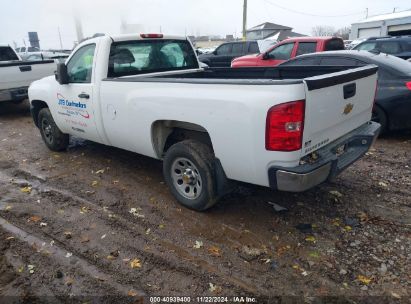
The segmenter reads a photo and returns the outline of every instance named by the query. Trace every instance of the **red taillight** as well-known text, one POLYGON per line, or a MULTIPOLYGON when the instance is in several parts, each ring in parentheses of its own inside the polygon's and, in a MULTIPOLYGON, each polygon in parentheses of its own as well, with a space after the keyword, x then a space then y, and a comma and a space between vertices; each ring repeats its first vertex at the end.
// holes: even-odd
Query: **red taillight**
POLYGON ((267 112, 266 127, 266 149, 273 151, 295 151, 301 149, 302 145, 302 141, 304 124, 305 102, 304 100, 300 100, 274 106, 267 112))
POLYGON ((141 38, 163 38, 163 34, 140 34, 141 38))
POLYGON ((406 81, 406 86, 410 91, 411 89, 411 81, 407 82, 406 81))

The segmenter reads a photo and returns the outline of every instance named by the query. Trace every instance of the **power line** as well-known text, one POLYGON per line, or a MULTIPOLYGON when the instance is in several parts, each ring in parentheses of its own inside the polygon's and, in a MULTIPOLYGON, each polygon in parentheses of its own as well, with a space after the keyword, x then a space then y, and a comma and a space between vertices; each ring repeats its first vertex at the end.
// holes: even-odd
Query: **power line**
POLYGON ((357 15, 364 14, 364 12, 359 12, 347 14, 337 15, 322 15, 314 14, 303 12, 296 10, 288 8, 282 6, 272 2, 273 1, 263 0, 267 3, 278 8, 291 12, 298 14, 315 17, 325 17, 329 18, 338 17, 344 17, 357 15))

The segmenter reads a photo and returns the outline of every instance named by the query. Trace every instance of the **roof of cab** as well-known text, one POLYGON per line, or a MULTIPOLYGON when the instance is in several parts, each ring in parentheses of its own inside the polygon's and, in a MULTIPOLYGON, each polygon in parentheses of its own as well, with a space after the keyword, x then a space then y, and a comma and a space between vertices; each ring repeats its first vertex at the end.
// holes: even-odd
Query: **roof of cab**
POLYGON ((317 37, 313 36, 306 36, 302 37, 292 37, 285 39, 281 41, 282 43, 285 42, 304 41, 325 41, 333 39, 341 39, 342 41, 342 38, 333 36, 321 36, 317 37))
POLYGON ((125 41, 134 40, 143 40, 156 39, 154 40, 163 39, 183 40, 187 40, 187 38, 183 36, 179 36, 165 35, 161 38, 142 38, 141 35, 145 33, 134 33, 132 34, 124 34, 120 35, 110 36, 115 42, 125 41))

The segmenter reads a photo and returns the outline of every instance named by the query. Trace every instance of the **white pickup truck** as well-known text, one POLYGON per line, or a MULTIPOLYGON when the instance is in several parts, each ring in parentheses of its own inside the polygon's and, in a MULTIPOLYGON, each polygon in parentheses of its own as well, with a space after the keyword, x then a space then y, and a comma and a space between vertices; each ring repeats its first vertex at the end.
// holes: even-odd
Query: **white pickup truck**
POLYGON ((21 59, 11 47, 7 45, 0 45, 0 102, 5 101, 9 101, 20 102, 28 97, 27 91, 30 84, 34 81, 53 74, 56 69, 56 64, 54 60, 26 61, 22 61, 21 59))
POLYGON ((307 190, 336 175, 365 154, 379 133, 379 124, 370 122, 376 87, 377 66, 369 66, 342 71, 335 67, 308 69, 302 67, 248 68, 231 69, 227 68, 201 69, 192 44, 185 38, 166 36, 159 34, 108 36, 86 40, 76 48, 66 62, 58 65, 56 75, 34 82, 29 89, 32 115, 46 145, 53 151, 66 150, 71 135, 163 160, 163 175, 172 193, 181 204, 196 210, 204 210, 210 207, 229 190, 233 180, 270 187, 277 190, 298 192, 307 190))

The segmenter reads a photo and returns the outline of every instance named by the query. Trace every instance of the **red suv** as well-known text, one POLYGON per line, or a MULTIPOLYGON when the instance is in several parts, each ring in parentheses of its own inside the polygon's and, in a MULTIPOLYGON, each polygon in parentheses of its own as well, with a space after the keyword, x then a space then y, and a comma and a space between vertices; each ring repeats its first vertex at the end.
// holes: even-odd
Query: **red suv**
POLYGON ((275 45, 263 53, 248 55, 236 58, 232 61, 231 66, 232 68, 241 67, 276 66, 283 62, 300 55, 310 53, 326 51, 344 50, 344 43, 342 39, 337 37, 296 37, 292 38, 286 39, 275 45))

